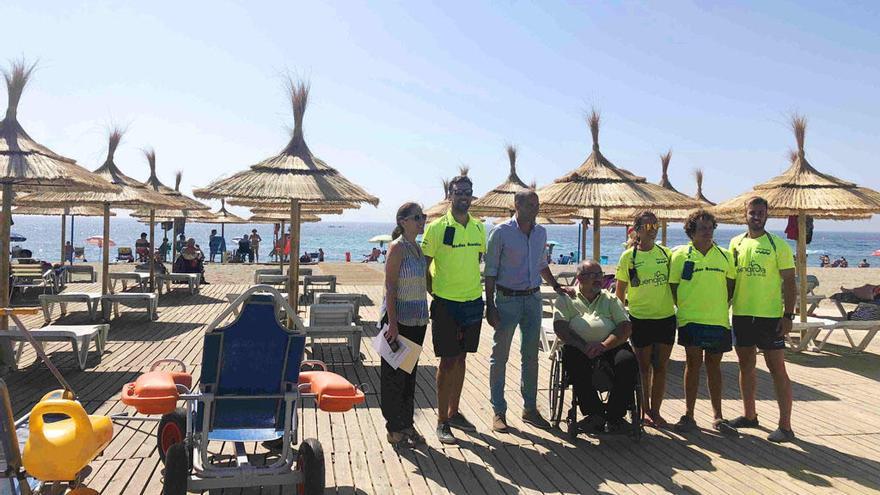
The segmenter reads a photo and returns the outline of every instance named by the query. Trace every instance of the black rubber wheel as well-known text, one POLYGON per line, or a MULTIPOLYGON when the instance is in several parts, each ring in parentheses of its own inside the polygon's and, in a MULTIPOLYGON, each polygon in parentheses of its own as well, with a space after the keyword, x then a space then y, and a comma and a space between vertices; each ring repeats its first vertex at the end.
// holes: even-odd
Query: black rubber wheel
POLYGON ((182 408, 178 408, 171 413, 163 415, 159 424, 156 435, 157 437, 157 445, 160 459, 163 463, 166 462, 167 451, 175 444, 183 443, 186 435, 186 410, 182 408))
POLYGON ((169 448, 165 456, 164 480, 162 494, 165 495, 185 495, 187 492, 187 483, 189 475, 189 456, 184 443, 176 443, 169 448))
POLYGON ((551 426, 555 428, 559 426, 561 419, 566 385, 564 382, 564 372, 561 360, 561 356, 557 353, 551 363, 550 390, 549 389, 550 407, 550 418, 551 426))
POLYGON ((325 464, 323 450, 320 443, 317 439, 310 438, 303 440, 298 449, 296 464, 296 470, 301 472, 303 476, 303 481, 297 487, 298 494, 305 495, 319 495, 324 493, 325 485, 325 464))

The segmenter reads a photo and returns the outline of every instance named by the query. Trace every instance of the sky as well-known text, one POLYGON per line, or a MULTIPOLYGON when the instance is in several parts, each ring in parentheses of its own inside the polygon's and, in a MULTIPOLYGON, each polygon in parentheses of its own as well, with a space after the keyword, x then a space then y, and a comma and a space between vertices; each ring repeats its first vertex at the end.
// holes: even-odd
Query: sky
MULTIPOLYGON (((585 113, 594 106, 602 112, 601 150, 612 162, 656 182, 660 174, 660 154, 672 149, 670 180, 682 193, 694 193, 693 170, 705 169, 704 194, 713 201, 723 201, 785 170, 794 140, 788 121, 794 111, 808 117, 806 156, 818 170, 880 190, 877 158, 880 66, 880 2, 556 2, 166 2, 0 2, 0 61, 25 58, 39 67, 22 100, 18 120, 35 140, 93 170, 104 161, 108 127, 120 124, 128 129, 115 161, 126 174, 143 180, 150 174, 140 149, 154 147, 160 179, 172 187, 174 171, 182 170, 184 192, 236 172, 279 152, 288 141, 293 119, 283 82, 286 73, 310 80, 312 91, 303 129, 312 152, 382 201, 334 218, 349 221, 392 221, 398 205, 413 199, 429 206, 442 199, 441 180, 468 164, 477 196, 506 180, 508 166, 504 146, 510 142, 519 148, 518 170, 523 180, 543 185, 579 166, 591 151, 585 113)), ((818 222, 820 230, 880 231, 880 217, 866 222, 818 222)))

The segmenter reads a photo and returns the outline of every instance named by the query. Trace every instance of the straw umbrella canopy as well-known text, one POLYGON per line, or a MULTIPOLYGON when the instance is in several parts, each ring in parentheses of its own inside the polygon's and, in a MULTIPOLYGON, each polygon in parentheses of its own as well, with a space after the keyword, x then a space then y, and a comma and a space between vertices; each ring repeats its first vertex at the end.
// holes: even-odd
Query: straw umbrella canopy
POLYGON ((789 168, 780 175, 755 186, 752 190, 717 205, 712 209, 718 214, 744 216, 744 207, 747 200, 754 196, 760 196, 768 201, 771 217, 798 216, 797 264, 797 272, 799 279, 799 311, 802 321, 806 321, 806 216, 829 219, 852 219, 856 216, 880 213, 880 192, 872 190, 818 171, 806 160, 804 146, 807 121, 803 116, 793 115, 791 125, 796 138, 797 149, 789 168))
MULTIPOLYGON (((598 259, 600 255, 600 210, 605 209, 634 208, 667 208, 696 206, 696 202, 680 193, 649 183, 645 179, 614 165, 600 152, 598 139, 600 123, 599 113, 594 109, 587 118, 592 138, 592 152, 579 167, 537 191, 540 199, 543 213, 561 208, 579 210, 586 209, 591 210, 593 222, 593 257, 598 259)), ((581 251, 585 252, 586 244, 585 237, 581 239, 581 251)))
MULTIPOLYGON (((299 229, 302 204, 341 203, 367 203, 377 206, 380 199, 367 193, 364 189, 348 180, 335 169, 313 155, 306 143, 303 133, 303 120, 308 101, 310 86, 303 81, 295 82, 290 80, 288 86, 294 118, 294 127, 291 140, 281 152, 229 177, 218 179, 205 187, 194 191, 195 197, 220 199, 225 198, 232 204, 243 206, 263 206, 269 203, 289 206, 290 215, 292 252, 299 252, 299 229)), ((290 256, 289 277, 290 281, 289 300, 294 309, 297 305, 298 257, 290 256)))
MULTIPOLYGON (((14 193, 28 192, 69 191, 114 191, 116 187, 76 164, 75 160, 59 155, 32 139, 17 120, 17 110, 24 90, 35 69, 35 64, 29 65, 24 60, 15 62, 3 72, 8 94, 8 105, 4 119, 0 123, 0 193, 2 197, 2 208, 0 212, 0 294, 0 305, 7 307, 9 300, 9 246, 11 207, 14 193)), ((8 327, 7 315, 0 318, 0 330, 8 327)))
POLYGON ((122 173, 114 161, 115 152, 121 142, 124 132, 120 129, 111 129, 108 138, 108 152, 106 160, 94 173, 103 180, 117 186, 116 191, 79 193, 70 191, 28 195, 17 200, 17 204, 31 206, 47 206, 90 205, 103 207, 104 215, 103 235, 105 240, 103 247, 102 293, 106 294, 109 289, 109 250, 110 224, 110 207, 134 209, 148 207, 179 207, 178 202, 173 198, 161 194, 153 188, 122 173))
POLYGON ((509 173, 507 179, 502 183, 472 203, 470 210, 473 213, 488 216, 507 217, 512 215, 515 210, 515 203, 514 198, 516 193, 521 191, 534 189, 523 182, 517 174, 516 169, 517 150, 516 146, 510 144, 506 146, 509 163, 509 173))
MULTIPOLYGON (((70 240, 72 246, 73 244, 73 238, 74 218, 77 216, 87 216, 98 217, 103 216, 103 209, 92 206, 80 206, 58 207, 51 208, 45 207, 34 207, 20 206, 12 209, 12 215, 47 216, 60 216, 61 220, 60 242, 61 246, 61 264, 63 265, 68 259, 65 248, 66 236, 66 219, 69 215, 71 219, 71 227, 70 240)), ((111 216, 115 216, 115 213, 111 212, 111 216)))
MULTIPOLYGON (((265 213, 252 215, 248 220, 251 223, 277 223, 289 219, 289 215, 282 212, 267 212, 265 213)), ((309 213, 301 213, 300 220, 303 223, 307 223, 320 222, 322 218, 317 215, 309 213)))

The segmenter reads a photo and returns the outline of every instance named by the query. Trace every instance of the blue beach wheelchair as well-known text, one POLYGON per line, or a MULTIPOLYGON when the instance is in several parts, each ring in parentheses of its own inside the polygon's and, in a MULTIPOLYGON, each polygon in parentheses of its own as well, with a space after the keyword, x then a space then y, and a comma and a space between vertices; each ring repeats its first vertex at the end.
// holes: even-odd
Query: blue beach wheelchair
MULTIPOLYGON (((149 371, 123 388, 122 401, 144 414, 162 414, 157 434, 159 454, 165 465, 163 493, 174 495, 215 489, 269 486, 295 487, 298 493, 314 494, 323 493, 325 479, 323 450, 317 439, 304 439, 297 447, 298 433, 297 406, 306 398, 313 398, 321 410, 334 412, 345 411, 364 401, 364 393, 339 375, 327 371, 322 361, 303 361, 305 341, 302 322, 294 317, 293 328, 284 328, 276 316, 279 304, 290 315, 296 314, 277 290, 260 284, 241 295, 208 326, 205 332, 200 382, 197 390, 190 390, 192 377, 184 371, 149 371), (223 455, 208 452, 209 442, 231 442, 235 453, 223 455), (267 454, 249 454, 254 448, 246 448, 246 443, 272 443, 279 452, 267 454), (229 326, 219 326, 239 304, 243 309, 229 326), (303 366, 319 367, 319 371, 300 371, 303 366), (177 400, 183 400, 186 407, 176 408, 177 400)), ((115 420, 143 419, 124 416, 115 420)))

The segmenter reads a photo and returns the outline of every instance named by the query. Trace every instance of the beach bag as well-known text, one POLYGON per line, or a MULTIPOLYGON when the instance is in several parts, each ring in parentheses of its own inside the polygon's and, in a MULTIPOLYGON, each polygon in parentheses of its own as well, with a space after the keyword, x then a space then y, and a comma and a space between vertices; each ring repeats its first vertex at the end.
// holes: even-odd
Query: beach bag
POLYGON ((872 303, 861 302, 853 311, 848 313, 848 320, 857 321, 871 321, 880 320, 880 305, 872 303))

